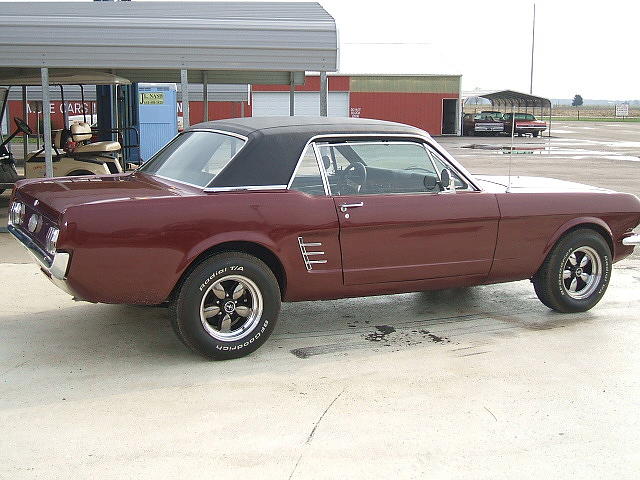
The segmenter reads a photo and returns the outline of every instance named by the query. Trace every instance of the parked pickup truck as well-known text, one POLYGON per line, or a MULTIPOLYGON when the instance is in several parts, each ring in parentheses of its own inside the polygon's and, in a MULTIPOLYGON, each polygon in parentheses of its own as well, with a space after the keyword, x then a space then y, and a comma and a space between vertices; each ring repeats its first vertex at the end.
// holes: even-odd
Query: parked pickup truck
POLYGON ((481 112, 474 114, 465 114, 463 118, 463 134, 472 136, 478 134, 488 134, 492 135, 504 132, 504 124, 502 120, 502 114, 499 112, 481 112))
MULTIPOLYGON (((541 133, 547 129, 547 123, 536 119, 533 114, 525 113, 515 113, 515 134, 519 136, 528 133, 535 137, 539 136, 541 133)), ((513 121, 511 112, 503 115, 504 129, 506 133, 511 134, 512 132, 513 121)))

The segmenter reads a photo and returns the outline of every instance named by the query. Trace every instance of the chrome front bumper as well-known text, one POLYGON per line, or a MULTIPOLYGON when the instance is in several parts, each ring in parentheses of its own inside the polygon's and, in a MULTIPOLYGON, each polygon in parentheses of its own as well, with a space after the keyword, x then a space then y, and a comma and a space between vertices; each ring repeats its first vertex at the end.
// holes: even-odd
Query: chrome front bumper
POLYGON ((624 245, 631 246, 636 246, 640 245, 640 234, 634 234, 632 235, 627 237, 622 240, 622 244, 624 245))
POLYGON ((57 286, 66 291, 65 282, 71 254, 62 252, 56 252, 52 258, 27 235, 13 225, 9 224, 7 228, 9 232, 31 255, 36 261, 43 271, 57 286))

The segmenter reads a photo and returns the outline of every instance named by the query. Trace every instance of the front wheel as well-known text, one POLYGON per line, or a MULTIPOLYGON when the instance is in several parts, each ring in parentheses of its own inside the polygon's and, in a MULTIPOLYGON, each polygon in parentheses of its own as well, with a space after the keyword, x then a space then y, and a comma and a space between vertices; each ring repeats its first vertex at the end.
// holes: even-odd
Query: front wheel
POLYGON ((612 265, 610 248, 605 239, 595 231, 588 229, 580 229, 571 232, 559 240, 545 260, 542 266, 532 279, 537 296, 546 306, 554 310, 566 313, 587 311, 600 301, 606 290, 610 279, 612 265))
POLYGON ((172 327, 183 343, 196 352, 206 357, 219 360, 242 357, 254 351, 264 343, 273 330, 280 310, 280 291, 277 280, 269 268, 259 259, 241 252, 229 252, 212 256, 198 265, 185 279, 173 304, 172 327))

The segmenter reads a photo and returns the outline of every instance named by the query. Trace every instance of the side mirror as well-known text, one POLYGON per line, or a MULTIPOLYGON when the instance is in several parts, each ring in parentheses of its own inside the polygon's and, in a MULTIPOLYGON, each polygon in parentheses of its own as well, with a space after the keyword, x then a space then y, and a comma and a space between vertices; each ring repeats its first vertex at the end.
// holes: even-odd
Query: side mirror
POLYGON ((441 178, 440 183, 442 190, 455 191, 455 186, 453 177, 451 173, 448 169, 444 168, 441 172, 441 178))
POLYGON ((423 181, 424 186, 426 190, 427 191, 432 192, 437 189, 438 182, 436 177, 434 176, 429 175, 425 175, 423 181))

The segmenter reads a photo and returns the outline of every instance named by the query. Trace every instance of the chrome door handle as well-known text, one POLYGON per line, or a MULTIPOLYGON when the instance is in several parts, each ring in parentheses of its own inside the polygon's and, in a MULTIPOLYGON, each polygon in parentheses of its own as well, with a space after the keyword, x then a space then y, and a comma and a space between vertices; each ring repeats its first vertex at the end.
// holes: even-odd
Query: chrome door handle
POLYGON ((364 204, 363 202, 359 202, 357 203, 345 204, 341 204, 340 207, 341 212, 346 212, 348 208, 355 208, 364 206, 364 204))

